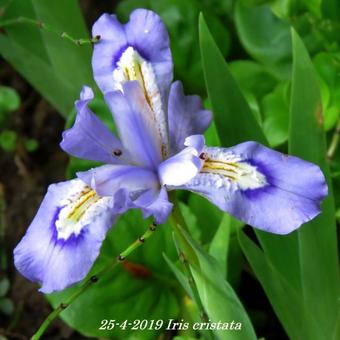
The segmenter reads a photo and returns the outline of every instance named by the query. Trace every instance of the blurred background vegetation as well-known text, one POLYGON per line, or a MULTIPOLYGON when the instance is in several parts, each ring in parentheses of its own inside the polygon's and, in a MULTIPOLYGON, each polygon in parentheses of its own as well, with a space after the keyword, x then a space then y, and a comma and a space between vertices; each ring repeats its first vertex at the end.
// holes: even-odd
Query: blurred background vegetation
MULTIPOLYGON (((319 118, 323 123, 328 145, 327 160, 330 166, 334 190, 337 223, 340 221, 340 153, 337 148, 340 126, 340 2, 336 0, 113 0, 89 1, 0 0, 0 243, 0 337, 24 339, 33 333, 51 308, 35 285, 29 283, 16 273, 12 264, 12 250, 23 234, 36 210, 48 184, 73 176, 76 170, 89 168, 93 163, 67 157, 58 147, 63 129, 70 126, 74 119, 73 104, 84 84, 95 87, 91 72, 91 45, 73 42, 62 37, 62 32, 66 32, 75 39, 88 38, 92 24, 102 12, 115 13, 125 22, 134 8, 149 8, 161 15, 169 31, 176 78, 182 80, 187 94, 201 94, 207 108, 211 107, 206 90, 199 43, 198 16, 202 11, 213 36, 252 112, 271 146, 288 153, 290 99, 292 88, 292 55, 291 26, 295 29, 305 44, 316 72, 321 94, 323 113, 319 118), (19 17, 33 19, 34 23, 29 23, 19 17)), ((188 300, 181 300, 185 294, 179 294, 171 268, 166 265, 162 256, 163 251, 171 261, 177 261, 176 249, 173 245, 171 232, 165 228, 150 243, 131 258, 131 263, 137 263, 147 269, 150 274, 142 278, 130 265, 116 272, 113 277, 102 284, 105 293, 94 290, 76 305, 74 311, 64 316, 72 328, 59 321, 54 324, 47 335, 47 339, 84 338, 77 331, 96 337, 100 335, 91 321, 97 313, 108 318, 113 314, 123 318, 186 318, 197 319, 197 313, 188 300)), ((218 238, 225 237, 226 241, 221 254, 228 279, 247 310, 258 336, 268 339, 287 339, 286 332, 274 312, 251 268, 243 256, 236 234, 240 226, 235 221, 231 221, 199 197, 183 195, 182 208, 191 228, 190 232, 206 249, 214 243, 212 254, 218 253, 218 238), (229 229, 228 233, 222 233, 226 225, 229 229)), ((138 214, 132 213, 121 220, 104 245, 97 267, 128 245, 147 225, 138 214)), ((93 110, 114 130, 113 123, 97 88, 96 99, 92 105, 93 110)), ((219 144, 214 124, 206 135, 211 144, 219 144)), ((162 339, 187 339, 169 331, 162 339)), ((128 333, 113 334, 118 339, 128 339, 128 333)), ((59 294, 49 297, 53 304, 58 300, 59 294)), ((302 123, 298 128, 302 130, 306 127, 302 123)), ((255 236, 249 231, 250 238, 255 236)))

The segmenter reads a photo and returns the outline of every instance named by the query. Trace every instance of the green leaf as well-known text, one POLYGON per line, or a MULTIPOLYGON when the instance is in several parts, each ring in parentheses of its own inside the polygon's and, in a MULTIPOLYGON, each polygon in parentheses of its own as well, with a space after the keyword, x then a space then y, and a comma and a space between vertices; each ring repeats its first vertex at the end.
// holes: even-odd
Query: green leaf
POLYGON ((207 199, 195 194, 190 194, 188 204, 192 212, 196 217, 197 221, 197 227, 201 232, 201 239, 203 243, 209 243, 213 237, 217 228, 221 222, 223 216, 223 212, 214 205, 210 203, 207 199))
POLYGON ((28 152, 33 152, 37 150, 39 146, 39 144, 37 140, 35 139, 26 139, 24 143, 25 147, 28 152))
POLYGON ((53 33, 44 28, 40 30, 38 26, 26 24, 18 24, 5 27, 6 35, 0 35, 0 52, 6 60, 16 68, 43 96, 65 116, 71 109, 83 85, 93 85, 90 66, 91 50, 90 45, 78 46, 62 38, 58 32, 66 31, 70 35, 76 38, 86 38, 88 34, 77 1, 73 0, 63 0, 56 2, 47 2, 43 0, 29 0, 25 1, 13 0, 6 10, 3 20, 16 18, 20 16, 40 21, 52 28, 57 33, 53 33))
POLYGON ((269 5, 253 6, 246 5, 241 1, 237 1, 235 8, 235 22, 239 37, 243 45, 247 51, 253 58, 262 63, 281 79, 288 79, 290 75, 291 63, 291 44, 289 27, 288 23, 277 19, 270 9, 269 5))
POLYGON ((268 71, 265 66, 258 63, 254 61, 248 60, 238 60, 230 63, 230 70, 233 76, 239 85, 241 90, 246 92, 250 92, 258 98, 262 98, 266 94, 272 90, 277 81, 268 71))
POLYGON ((16 147, 17 135, 14 131, 9 130, 5 130, 0 133, 0 146, 6 151, 14 151, 16 147))
POLYGON ((223 146, 228 146, 242 142, 246 140, 255 140, 264 142, 265 138, 255 118, 251 112, 247 103, 244 99, 222 55, 214 41, 202 15, 201 14, 199 22, 200 43, 203 69, 204 73, 207 90, 214 114, 214 118, 221 142, 223 146))
POLYGON ((0 315, 1 313, 9 316, 9 315, 13 314, 14 310, 14 305, 12 301, 10 299, 6 298, 0 298, 0 315))
POLYGON ((325 158, 326 149, 320 91, 316 75, 308 53, 302 41, 293 29, 292 33, 293 49, 293 67, 292 92, 290 114, 289 152, 319 165, 323 171, 328 182, 329 194, 322 205, 322 213, 315 219, 301 227, 296 234, 299 246, 301 279, 304 301, 306 308, 313 310, 319 325, 320 333, 330 339, 334 330, 338 311, 338 301, 340 293, 340 288, 338 264, 334 202, 329 171, 325 158))
POLYGON ((221 272, 225 278, 227 275, 227 259, 229 251, 229 247, 230 235, 233 234, 241 227, 242 223, 234 218, 228 214, 224 214, 221 222, 210 244, 209 249, 209 254, 215 258, 219 264, 221 268, 221 272))
MULTIPOLYGON (((123 321, 127 319, 131 322, 137 319, 161 319, 165 320, 177 318, 179 312, 177 299, 174 293, 173 278, 172 274, 161 255, 163 251, 171 259, 177 259, 177 254, 172 243, 171 230, 168 225, 164 224, 155 233, 143 246, 130 255, 125 265, 120 265, 97 282, 94 286, 90 288, 82 295, 68 308, 61 315, 62 319, 69 325, 86 336, 126 338, 130 335, 138 336, 138 339, 147 339, 156 338, 158 331, 135 331, 123 330, 118 327, 110 331, 99 330, 102 319, 114 319, 118 321, 123 321), (133 263, 141 266, 145 275, 141 275, 128 264, 133 263)), ((116 256, 141 235, 148 228, 148 221, 143 220, 139 211, 130 211, 120 218, 105 240, 99 257, 96 262, 94 267, 89 275, 95 274, 98 270, 114 260, 116 256)), ((47 296, 55 307, 73 292, 77 290, 76 286, 61 292, 47 296)))
POLYGON ((5 59, 25 78, 60 112, 65 116, 67 115, 73 105, 74 99, 78 97, 74 95, 70 84, 63 78, 56 74, 48 63, 36 55, 22 47, 14 41, 5 36, 0 34, 0 52, 4 59, 5 59))
POLYGON ((178 281, 189 296, 191 297, 193 296, 192 291, 188 283, 187 277, 183 274, 181 270, 167 257, 165 253, 163 253, 163 256, 166 262, 178 281))
POLYGON ((0 297, 4 297, 7 293, 10 287, 10 283, 8 279, 6 278, 5 278, 0 281, 0 297))
POLYGON ((281 82, 274 90, 274 91, 265 96, 262 101, 262 106, 264 114, 264 118, 263 129, 266 136, 269 142, 270 146, 274 147, 279 145, 287 141, 288 137, 289 113, 289 86, 290 84, 286 82, 281 82))
POLYGON ((18 94, 15 89, 5 86, 0 86, 0 113, 3 112, 9 112, 14 111, 18 109, 20 105, 20 98, 18 94))
POLYGON ((186 247, 189 246, 192 252, 196 255, 197 263, 191 261, 190 257, 187 257, 202 304, 209 318, 212 322, 216 322, 220 321, 225 323, 238 322, 242 323, 242 327, 240 331, 212 330, 217 338, 223 340, 235 340, 240 339, 245 340, 257 338, 247 314, 237 296, 222 274, 219 265, 215 259, 203 250, 201 246, 187 233, 179 227, 178 230, 181 236, 186 242, 186 247))
POLYGON ((339 21, 340 19, 340 2, 337 0, 323 0, 321 6, 322 12, 324 17, 327 18, 331 19, 335 21, 339 21))
POLYGON ((296 290, 289 277, 285 277, 277 270, 276 266, 272 263, 267 255, 260 250, 260 249, 244 232, 240 231, 238 235, 241 247, 270 301, 276 314, 279 318, 288 335, 292 339, 318 339, 313 336, 318 326, 315 318, 313 319, 314 310, 305 310, 298 290, 296 290), (309 327, 305 328, 305 321, 307 318, 315 323, 310 322, 309 327))

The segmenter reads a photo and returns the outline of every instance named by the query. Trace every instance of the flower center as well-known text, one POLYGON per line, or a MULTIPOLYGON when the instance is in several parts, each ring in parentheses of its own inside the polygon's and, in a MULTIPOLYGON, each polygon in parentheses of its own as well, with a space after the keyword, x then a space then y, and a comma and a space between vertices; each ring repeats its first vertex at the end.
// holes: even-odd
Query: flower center
POLYGON ((67 240, 72 235, 78 236, 81 232, 83 228, 91 222, 95 216, 99 214, 102 209, 107 207, 111 200, 109 197, 101 197, 96 194, 97 193, 84 183, 78 180, 77 179, 67 195, 66 196, 68 197, 60 202, 60 209, 55 222, 55 226, 57 233, 57 238, 67 240))
POLYGON ((144 93, 145 99, 150 108, 153 115, 153 120, 157 126, 157 130, 160 136, 162 143, 161 149, 163 158, 167 156, 168 152, 167 147, 168 143, 167 124, 163 106, 161 94, 158 87, 156 77, 151 63, 147 61, 130 45, 123 53, 117 64, 117 66, 113 72, 114 84, 114 88, 123 92, 122 83, 132 80, 138 81, 144 93))
POLYGON ((265 175, 260 172, 257 167, 244 160, 237 156, 232 154, 221 154, 213 152, 206 152, 205 155, 206 158, 202 166, 201 173, 210 173, 222 176, 230 181, 234 182, 241 190, 256 189, 266 186, 268 183, 265 175))

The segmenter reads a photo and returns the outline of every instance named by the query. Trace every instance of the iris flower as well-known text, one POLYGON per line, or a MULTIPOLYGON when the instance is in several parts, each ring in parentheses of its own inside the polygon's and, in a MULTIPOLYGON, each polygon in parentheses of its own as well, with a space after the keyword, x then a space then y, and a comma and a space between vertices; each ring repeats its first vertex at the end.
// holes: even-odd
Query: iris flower
POLYGON ((294 230, 320 213, 320 203, 327 194, 327 186, 323 175, 318 166, 292 156, 288 156, 251 141, 227 148, 205 146, 203 134, 211 122, 212 113, 204 109, 198 96, 185 96, 181 82, 172 83, 173 69, 168 33, 159 15, 147 10, 139 9, 132 12, 129 22, 121 24, 114 15, 103 14, 93 26, 93 36, 100 36, 100 41, 95 44, 92 62, 94 77, 113 115, 120 139, 115 136, 87 106, 94 96, 90 87, 84 87, 76 104, 77 116, 73 127, 64 132, 61 148, 73 156, 105 163, 103 165, 85 172, 79 172, 76 179, 50 185, 37 213, 23 238, 14 251, 15 267, 27 278, 41 284, 40 291, 46 293, 61 290, 81 280, 87 275, 99 253, 103 240, 118 216, 129 209, 141 209, 145 217, 152 216, 157 224, 164 223, 174 207, 168 198, 168 190, 183 189, 202 195, 222 210, 229 213, 247 224, 271 233, 286 234, 294 230))

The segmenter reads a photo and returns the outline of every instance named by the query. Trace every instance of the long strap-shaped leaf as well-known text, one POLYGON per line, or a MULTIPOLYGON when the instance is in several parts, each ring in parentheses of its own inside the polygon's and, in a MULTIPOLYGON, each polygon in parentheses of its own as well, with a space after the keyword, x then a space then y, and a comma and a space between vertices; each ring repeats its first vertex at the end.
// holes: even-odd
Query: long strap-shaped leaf
POLYGON ((296 234, 298 239, 302 290, 306 309, 313 310, 315 316, 323 330, 325 338, 330 339, 335 326, 339 303, 340 291, 336 234, 335 212, 332 185, 329 171, 326 161, 326 146, 323 125, 323 116, 320 91, 315 72, 307 51, 302 41, 294 30, 292 30, 293 58, 292 92, 290 114, 289 149, 290 153, 315 163, 321 167, 328 181, 329 194, 322 206, 322 212, 317 218, 300 228, 296 234))

